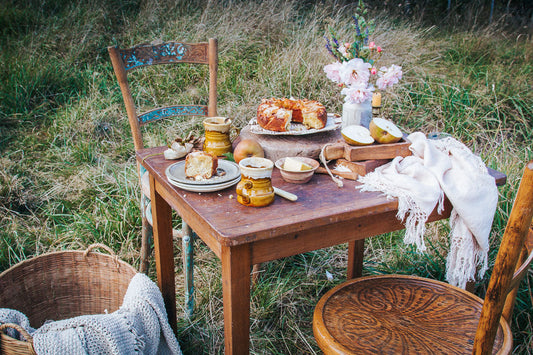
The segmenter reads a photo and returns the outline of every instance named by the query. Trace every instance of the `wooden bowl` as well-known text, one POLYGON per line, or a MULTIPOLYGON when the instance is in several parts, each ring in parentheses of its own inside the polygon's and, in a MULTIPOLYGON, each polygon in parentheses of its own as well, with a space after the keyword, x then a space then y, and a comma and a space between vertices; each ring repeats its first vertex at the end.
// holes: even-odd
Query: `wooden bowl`
POLYGON ((313 159, 304 157, 290 157, 296 159, 297 159, 311 166, 312 168, 311 170, 297 171, 292 171, 283 169, 285 158, 280 158, 275 162, 275 166, 280 170, 282 178, 287 182, 292 183, 299 184, 303 184, 308 182, 312 177, 316 169, 320 166, 319 162, 313 159))

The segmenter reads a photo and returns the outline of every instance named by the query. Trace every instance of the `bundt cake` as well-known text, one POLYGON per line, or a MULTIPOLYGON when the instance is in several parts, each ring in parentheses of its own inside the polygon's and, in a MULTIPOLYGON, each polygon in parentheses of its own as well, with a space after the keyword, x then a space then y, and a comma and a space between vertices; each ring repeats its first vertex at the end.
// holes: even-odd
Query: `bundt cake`
POLYGON ((283 98, 279 99, 275 98, 263 99, 257 110, 257 122, 262 128, 273 131, 284 132, 288 130, 291 122, 301 123, 309 129, 321 129, 325 127, 327 122, 327 113, 324 106, 317 101, 304 99, 300 100, 283 98))

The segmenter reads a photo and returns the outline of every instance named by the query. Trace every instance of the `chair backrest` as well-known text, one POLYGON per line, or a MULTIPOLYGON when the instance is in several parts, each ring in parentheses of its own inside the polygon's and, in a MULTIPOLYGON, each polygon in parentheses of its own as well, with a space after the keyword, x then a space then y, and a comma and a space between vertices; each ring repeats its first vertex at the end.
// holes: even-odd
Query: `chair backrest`
POLYGON ((108 48, 115 74, 120 86, 129 121, 136 151, 145 147, 142 139, 141 126, 163 118, 186 115, 195 116, 217 116, 217 82, 218 60, 218 45, 216 39, 209 39, 208 42, 196 43, 167 42, 159 44, 144 44, 129 48, 122 49, 112 46, 108 48), (134 103, 128 80, 128 74, 132 71, 142 67, 165 64, 189 63, 209 65, 209 96, 207 105, 179 105, 157 108, 144 113, 138 113, 134 103))
POLYGON ((526 166, 500 246, 485 298, 474 342, 474 354, 491 354, 494 340, 500 319, 503 315, 507 320, 511 315, 517 291, 518 285, 525 274, 533 258, 533 227, 532 223, 533 213, 533 159, 526 166))

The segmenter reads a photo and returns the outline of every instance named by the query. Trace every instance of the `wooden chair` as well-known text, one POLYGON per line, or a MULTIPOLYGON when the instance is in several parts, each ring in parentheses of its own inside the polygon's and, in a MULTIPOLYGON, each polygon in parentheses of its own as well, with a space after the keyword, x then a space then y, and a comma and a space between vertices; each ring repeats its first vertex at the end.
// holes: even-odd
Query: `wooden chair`
MULTIPOLYGON (((144 148, 143 137, 141 127, 164 118, 179 116, 217 116, 217 82, 218 60, 218 44, 216 39, 209 39, 208 42, 194 43, 169 42, 158 44, 144 44, 129 48, 121 49, 113 46, 108 48, 114 71, 120 86, 134 142, 135 151, 144 148), (209 91, 207 105, 179 105, 155 108, 147 112, 139 113, 135 105, 128 79, 128 74, 132 71, 144 67, 158 65, 179 65, 184 63, 207 65, 209 69, 209 91)), ((142 235, 140 272, 147 272, 151 250, 150 240, 152 236, 149 177, 145 169, 138 164, 138 169, 141 187, 142 235)), ((181 232, 175 231, 175 235, 182 237, 186 298, 188 313, 192 314, 193 302, 193 235, 190 227, 183 222, 181 232)))
POLYGON ((313 323, 313 331, 318 344, 325 354, 401 354, 458 354, 473 353, 477 354, 508 353, 512 351, 512 336, 508 322, 511 316, 519 283, 526 273, 533 258, 533 160, 527 164, 502 241, 484 300, 466 291, 443 282, 405 275, 385 275, 364 277, 347 281, 326 293, 320 300, 315 309, 313 323))

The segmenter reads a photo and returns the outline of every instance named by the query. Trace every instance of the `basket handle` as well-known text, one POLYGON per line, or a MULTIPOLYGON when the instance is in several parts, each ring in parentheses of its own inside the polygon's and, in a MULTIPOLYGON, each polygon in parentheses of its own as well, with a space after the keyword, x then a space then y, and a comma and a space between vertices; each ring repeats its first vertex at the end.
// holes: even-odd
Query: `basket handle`
POLYGON ((117 267, 119 267, 118 257, 115 253, 111 248, 104 244, 99 243, 95 243, 88 246, 84 253, 84 257, 87 257, 89 253, 90 252, 94 249, 97 248, 101 248, 107 251, 113 258, 117 267))
POLYGON ((33 337, 23 328, 19 325, 14 323, 2 323, 4 324, 0 324, 0 332, 4 332, 5 334, 4 330, 9 328, 13 328, 19 332, 26 340, 28 344, 28 348, 31 354, 36 354, 33 347, 33 337))

